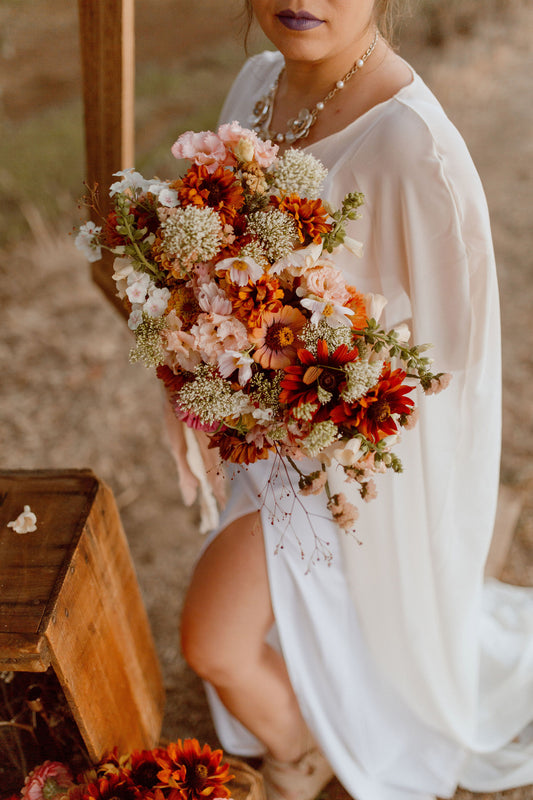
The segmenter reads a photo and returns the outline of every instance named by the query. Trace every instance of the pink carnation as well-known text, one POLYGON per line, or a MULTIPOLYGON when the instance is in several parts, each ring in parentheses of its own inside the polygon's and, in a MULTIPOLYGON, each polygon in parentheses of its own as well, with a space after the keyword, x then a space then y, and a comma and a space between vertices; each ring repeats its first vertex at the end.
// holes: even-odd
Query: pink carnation
POLYGON ((217 363, 219 355, 229 350, 241 351, 249 347, 248 333, 244 325, 234 317, 220 317, 211 314, 201 313, 198 317, 197 322, 191 329, 191 333, 194 337, 195 345, 206 363, 217 363))
POLYGON ((429 385, 424 391, 426 395, 437 394, 444 390, 448 386, 450 382, 452 377, 450 373, 444 373, 439 376, 432 379, 429 385))
POLYGON ((21 792, 21 800, 44 800, 53 796, 51 793, 54 788, 61 789, 69 789, 73 784, 73 780, 69 769, 64 764, 57 762, 46 761, 34 769, 27 777, 21 792))
POLYGON ((327 506, 331 513, 335 522, 339 527, 348 532, 353 530, 354 524, 360 514, 357 509, 353 504, 349 503, 343 493, 339 493, 332 496, 328 502, 327 506))
POLYGON ((368 479, 362 486, 362 490, 361 494, 365 502, 369 502, 377 497, 377 490, 376 485, 373 479, 368 479))
POLYGON ((338 269, 328 266, 318 266, 305 273, 305 282, 309 293, 321 298, 328 299, 343 306, 351 297, 346 288, 344 277, 338 269))
POLYGON ((299 490, 302 495, 320 494, 324 487, 327 481, 327 473, 323 470, 315 472, 301 477, 299 483, 299 490))
POLYGON ((205 166, 209 173, 213 173, 220 166, 226 164, 228 157, 228 152, 224 144, 216 134, 210 131, 198 132, 188 131, 180 136, 176 142, 172 145, 171 151, 175 158, 180 159, 189 159, 195 164, 205 166))

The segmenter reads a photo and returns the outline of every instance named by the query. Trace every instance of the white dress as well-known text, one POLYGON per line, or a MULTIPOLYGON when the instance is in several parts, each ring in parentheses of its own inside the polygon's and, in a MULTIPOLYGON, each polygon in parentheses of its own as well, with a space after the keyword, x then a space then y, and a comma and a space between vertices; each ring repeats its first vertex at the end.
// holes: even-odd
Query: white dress
MULTIPOLYGON (((420 423, 405 434, 398 450, 405 472, 378 476, 378 498, 365 505, 359 500, 358 542, 337 530, 329 520, 322 497, 306 497, 304 506, 285 490, 290 473, 271 474, 272 462, 257 462, 231 482, 232 493, 220 526, 261 506, 270 584, 279 641, 303 715, 342 784, 358 800, 421 800, 451 796, 458 783, 474 791, 493 791, 533 782, 533 641, 533 591, 483 581, 483 570, 493 528, 499 477, 501 395, 498 294, 488 215, 481 183, 463 141, 422 79, 413 73, 413 82, 342 130, 307 148, 330 170, 322 196, 338 205, 348 191, 364 192, 363 217, 348 232, 364 243, 364 258, 357 259, 345 252, 336 261, 359 291, 383 293, 388 299, 384 323, 390 327, 408 320, 415 343, 432 342, 436 368, 453 373, 451 387, 437 396, 420 398, 420 423), (316 534, 328 542, 334 560, 309 565, 316 534)), ((270 87, 281 66, 280 53, 266 52, 249 60, 235 82, 222 113, 222 120, 249 125, 254 102, 270 87)), ((220 740, 228 751, 251 756, 263 752, 261 744, 227 713, 210 686, 208 693, 220 740)), ((329 482, 339 483, 339 473, 332 470, 329 482)))

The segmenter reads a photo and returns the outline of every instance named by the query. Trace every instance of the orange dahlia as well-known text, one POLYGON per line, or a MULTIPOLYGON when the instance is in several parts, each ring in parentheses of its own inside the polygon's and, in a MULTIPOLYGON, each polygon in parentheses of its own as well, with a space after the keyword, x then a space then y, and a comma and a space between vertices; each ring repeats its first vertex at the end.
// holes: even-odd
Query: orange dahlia
POLYGON ((262 315, 267 311, 276 312, 281 311, 284 292, 277 278, 264 274, 254 283, 250 280, 247 285, 243 286, 228 283, 225 287, 226 294, 232 303, 234 315, 251 328, 259 327, 262 315))
POLYGON ((247 442, 246 439, 234 432, 233 433, 226 429, 210 436, 209 448, 219 448, 221 459, 229 462, 248 465, 257 461, 267 459, 274 448, 273 445, 267 445, 265 442, 262 447, 253 442, 247 442))
POLYGON ((242 187, 235 179, 232 171, 219 167, 210 174, 205 166, 193 164, 181 180, 173 182, 171 186, 177 189, 180 202, 183 206, 190 205, 209 206, 219 213, 223 223, 231 224, 236 214, 244 203, 244 195, 242 187))
POLYGON ((213 750, 207 745, 201 747, 196 739, 187 739, 169 744, 167 748, 155 757, 162 768, 158 775, 160 788, 170 788, 179 790, 180 800, 202 800, 206 798, 226 798, 230 796, 230 790, 224 785, 233 777, 229 773, 229 764, 220 764, 223 756, 222 750, 213 750))
POLYGON ((266 311, 261 318, 261 324, 250 332, 249 337, 257 348, 253 354, 253 359, 263 367, 269 369, 278 369, 286 367, 294 361, 301 332, 307 321, 305 316, 297 309, 284 305, 279 312, 266 311))
POLYGON ((397 369, 391 372, 391 365, 387 363, 377 384, 355 403, 351 404, 344 402, 337 406, 331 413, 331 420, 338 425, 361 433, 373 442, 377 442, 386 437, 397 433, 398 427, 393 415, 407 415, 411 413, 415 401, 405 395, 414 388, 402 383, 406 376, 405 370, 397 369))
POLYGON ((305 245, 312 243, 320 243, 322 239, 322 234, 331 230, 332 225, 326 221, 328 213, 321 203, 320 199, 314 200, 309 200, 305 198, 301 198, 296 194, 290 194, 280 199, 276 197, 271 197, 271 203, 292 216, 297 224, 298 236, 301 243, 305 245))

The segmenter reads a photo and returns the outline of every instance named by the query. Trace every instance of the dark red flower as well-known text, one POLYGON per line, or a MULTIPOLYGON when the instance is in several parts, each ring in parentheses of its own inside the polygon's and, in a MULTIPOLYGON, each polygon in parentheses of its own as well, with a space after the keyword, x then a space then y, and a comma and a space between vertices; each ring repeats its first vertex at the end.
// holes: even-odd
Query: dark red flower
POLYGON ((261 447, 254 442, 247 442, 245 438, 239 434, 226 428, 226 429, 210 435, 208 448, 219 448, 220 455, 222 460, 240 464, 251 464, 258 460, 263 460, 268 458, 274 447, 265 443, 261 447))
POLYGON ((120 772, 115 774, 111 774, 98 778, 95 782, 89 783, 83 792, 82 800, 142 800, 141 790, 133 784, 127 772, 120 772))
POLYGON ((183 387, 185 380, 182 374, 175 374, 167 365, 161 364, 156 367, 156 375, 164 384, 167 389, 172 393, 177 393, 183 387))
POLYGON ((208 745, 201 747, 196 739, 189 739, 175 743, 171 743, 161 755, 155 757, 162 768, 159 774, 160 788, 168 787, 179 790, 181 800, 205 800, 205 798, 226 798, 230 796, 230 790, 224 785, 233 777, 229 773, 229 764, 221 764, 223 755, 222 750, 212 751, 208 745))
POLYGON ((320 339, 317 344, 317 355, 315 356, 308 350, 302 348, 297 350, 297 358, 300 364, 287 366, 284 370, 284 377, 281 382, 280 402, 292 406, 318 402, 318 393, 319 387, 333 395, 332 399, 336 404, 340 398, 340 393, 346 384, 346 376, 342 368, 345 364, 355 361, 359 356, 357 349, 349 350, 346 344, 340 345, 330 356, 327 341, 320 339))
POLYGON ((402 383, 406 376, 405 370, 397 369, 391 372, 390 364, 386 364, 377 384, 362 397, 353 404, 343 402, 332 410, 330 417, 333 422, 349 430, 355 430, 361 433, 373 442, 377 442, 387 436, 397 433, 398 427, 393 415, 410 414, 415 401, 405 395, 415 388, 402 383))

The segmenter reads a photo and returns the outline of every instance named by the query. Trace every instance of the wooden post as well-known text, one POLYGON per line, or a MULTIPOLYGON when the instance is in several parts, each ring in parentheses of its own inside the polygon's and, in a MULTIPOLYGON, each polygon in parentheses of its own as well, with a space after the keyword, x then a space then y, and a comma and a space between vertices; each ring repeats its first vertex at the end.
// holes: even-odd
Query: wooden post
MULTIPOLYGON (((109 210, 108 186, 113 182, 113 173, 134 166, 134 0, 78 0, 85 125, 87 180, 89 187, 98 186, 100 190, 101 209, 104 214, 109 210)), ((92 277, 115 307, 125 314, 122 304, 116 297, 115 285, 111 277, 113 256, 107 252, 102 260, 92 265, 92 277)), ((98 225, 102 221, 95 212, 92 217, 98 225)))

